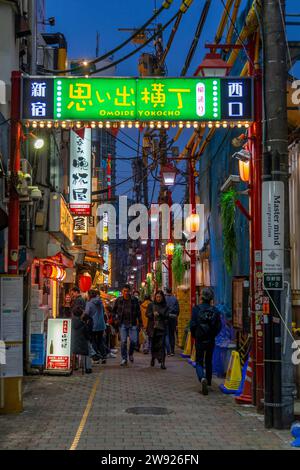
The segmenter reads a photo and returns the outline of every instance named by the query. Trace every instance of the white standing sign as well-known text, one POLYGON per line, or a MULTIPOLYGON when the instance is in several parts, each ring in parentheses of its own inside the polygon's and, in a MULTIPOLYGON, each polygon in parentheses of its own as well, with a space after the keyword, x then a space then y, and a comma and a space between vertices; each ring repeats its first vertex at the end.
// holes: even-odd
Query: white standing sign
POLYGON ((263 261, 264 287, 269 290, 283 290, 284 258, 284 183, 279 181, 269 181, 263 183, 262 206, 262 221, 263 261))
POLYGON ((4 276, 0 278, 0 339, 6 342, 23 342, 23 277, 19 276, 4 276))
POLYGON ((70 210, 73 214, 80 215, 90 215, 91 207, 91 129, 85 128, 77 131, 71 130, 70 135, 70 210))
POLYGON ((65 371, 70 370, 71 364, 71 324, 72 324, 70 319, 48 319, 47 344, 47 350, 46 369, 52 371, 58 370, 59 371, 65 371))

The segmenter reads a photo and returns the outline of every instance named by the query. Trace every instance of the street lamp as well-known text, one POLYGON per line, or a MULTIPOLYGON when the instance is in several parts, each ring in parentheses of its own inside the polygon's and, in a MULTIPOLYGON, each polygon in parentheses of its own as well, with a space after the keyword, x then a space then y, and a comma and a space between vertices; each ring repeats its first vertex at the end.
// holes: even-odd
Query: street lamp
POLYGON ((228 75, 231 67, 228 63, 223 60, 220 54, 212 52, 206 54, 202 62, 196 71, 195 75, 199 75, 205 77, 224 77, 228 75))
POLYGON ((244 182, 249 182, 250 176, 250 165, 251 153, 246 149, 244 148, 239 151, 235 153, 234 152, 233 158, 236 158, 239 162, 239 171, 240 179, 244 182))
POLYGON ((192 233, 197 233, 200 229, 200 218, 199 214, 193 214, 195 213, 189 215, 186 220, 186 228, 187 232, 192 233))
POLYGON ((161 168, 161 173, 163 180, 165 186, 172 186, 175 184, 176 174, 176 168, 172 165, 166 165, 161 168))

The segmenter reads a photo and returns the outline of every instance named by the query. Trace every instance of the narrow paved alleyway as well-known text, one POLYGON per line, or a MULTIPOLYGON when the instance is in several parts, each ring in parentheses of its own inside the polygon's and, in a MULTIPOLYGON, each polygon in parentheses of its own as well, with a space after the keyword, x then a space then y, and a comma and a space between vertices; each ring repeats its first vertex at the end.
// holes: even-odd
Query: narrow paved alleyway
POLYGON ((165 372, 157 368, 153 369, 149 367, 149 356, 136 354, 134 364, 125 369, 119 367, 119 359, 110 359, 106 366, 94 366, 94 374, 82 376, 77 371, 72 377, 38 377, 25 379, 24 413, 18 416, 0 416, 0 449, 57 449, 124 450, 178 449, 189 450, 214 449, 291 449, 289 432, 276 432, 264 430, 263 418, 257 415, 254 408, 236 406, 232 397, 220 394, 216 379, 209 397, 205 397, 200 394, 194 370, 186 361, 177 356, 168 360, 168 368, 165 372), (162 416, 129 414, 126 410, 133 407, 155 407, 166 408, 167 414, 162 416))

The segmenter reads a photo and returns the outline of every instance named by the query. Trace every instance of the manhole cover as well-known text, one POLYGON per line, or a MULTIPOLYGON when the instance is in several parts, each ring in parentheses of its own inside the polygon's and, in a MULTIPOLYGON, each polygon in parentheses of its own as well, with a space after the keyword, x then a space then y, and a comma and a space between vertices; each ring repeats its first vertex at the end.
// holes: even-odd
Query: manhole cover
POLYGON ((127 408, 126 413, 130 414, 139 415, 168 415, 172 413, 173 412, 167 409, 168 408, 156 407, 135 407, 131 408, 127 408))

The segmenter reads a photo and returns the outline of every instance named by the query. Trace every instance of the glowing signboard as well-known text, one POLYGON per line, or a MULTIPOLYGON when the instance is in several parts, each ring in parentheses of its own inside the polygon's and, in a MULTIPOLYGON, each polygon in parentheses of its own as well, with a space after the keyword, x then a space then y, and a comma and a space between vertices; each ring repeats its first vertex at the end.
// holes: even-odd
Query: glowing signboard
POLYGON ((186 78, 116 78, 54 77, 50 78, 38 77, 23 77, 23 97, 22 116, 23 120, 90 121, 215 121, 225 120, 232 121, 252 120, 252 78, 204 78, 200 77, 186 78))
POLYGON ((70 151, 70 210, 72 214, 81 215, 90 215, 91 207, 91 129, 85 129, 75 131, 71 130, 70 151))

